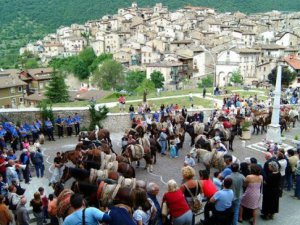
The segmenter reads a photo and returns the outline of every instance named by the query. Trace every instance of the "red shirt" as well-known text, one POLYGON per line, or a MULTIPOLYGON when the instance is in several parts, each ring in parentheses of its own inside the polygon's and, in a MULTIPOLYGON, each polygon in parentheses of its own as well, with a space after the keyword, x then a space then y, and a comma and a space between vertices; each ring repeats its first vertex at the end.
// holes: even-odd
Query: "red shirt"
POLYGON ((217 189, 213 182, 209 179, 207 180, 201 180, 203 193, 205 197, 210 198, 217 192, 217 189))
POLYGON ((188 211, 190 210, 188 205, 182 192, 179 188, 177 191, 172 192, 168 192, 164 194, 163 198, 163 202, 166 202, 170 212, 170 215, 174 218, 176 218, 182 215, 188 211))
MULTIPOLYGON (((6 167, 7 166, 3 165, 1 166, 0 167, 0 173, 3 174, 6 172, 6 167)), ((4 156, 0 156, 0 165, 4 163, 5 161, 6 160, 2 157, 4 156)))

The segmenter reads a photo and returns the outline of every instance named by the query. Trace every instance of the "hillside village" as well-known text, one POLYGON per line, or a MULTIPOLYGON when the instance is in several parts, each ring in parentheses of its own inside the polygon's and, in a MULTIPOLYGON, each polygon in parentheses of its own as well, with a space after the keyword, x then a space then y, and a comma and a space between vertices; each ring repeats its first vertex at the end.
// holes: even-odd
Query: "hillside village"
MULTIPOLYGON (((28 44, 19 50, 21 55, 26 51, 30 52, 38 56, 45 67, 50 60, 56 57, 62 58, 77 55, 88 46, 92 47, 97 57, 103 53, 113 53, 113 58, 129 70, 137 70, 146 71, 148 79, 153 71, 160 71, 165 79, 165 87, 172 90, 181 87, 183 80, 189 80, 195 85, 204 77, 210 74, 215 75, 215 86, 221 87, 227 85, 233 72, 239 71, 243 78, 244 84, 254 85, 264 83, 272 69, 276 67, 279 60, 299 75, 294 82, 294 86, 300 83, 300 12, 294 13, 283 13, 276 11, 247 15, 239 12, 231 13, 219 13, 212 8, 188 6, 174 11, 170 11, 160 3, 156 4, 153 8, 139 8, 136 3, 132 3, 131 7, 119 9, 116 15, 107 15, 98 20, 87 21, 84 25, 73 24, 69 27, 59 27, 55 33, 49 34, 37 42, 28 44)), ((3 74, 14 76, 11 74, 20 74, 17 78, 21 79, 20 85, 27 81, 27 87, 31 85, 23 74, 30 74, 30 72, 12 70, 12 72, 6 71, 0 71, 0 81, 3 74)), ((75 82, 69 86, 79 89, 83 84, 75 82)), ((39 70, 40 77, 45 75, 44 71, 49 71, 49 67, 39 70)))

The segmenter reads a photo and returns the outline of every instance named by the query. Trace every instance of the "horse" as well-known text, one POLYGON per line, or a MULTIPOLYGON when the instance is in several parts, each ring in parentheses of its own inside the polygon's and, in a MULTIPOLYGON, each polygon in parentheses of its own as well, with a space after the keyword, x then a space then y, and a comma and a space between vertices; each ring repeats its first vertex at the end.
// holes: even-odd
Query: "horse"
POLYGON ((135 197, 134 188, 128 187, 124 187, 123 188, 121 184, 110 184, 112 185, 107 184, 103 181, 99 184, 97 192, 97 199, 99 200, 101 208, 102 207, 107 207, 111 205, 123 204, 133 208, 133 205, 135 197))
POLYGON ((81 160, 80 161, 81 157, 81 152, 79 151, 70 150, 65 152, 64 152, 61 154, 62 158, 62 163, 68 163, 66 162, 70 161, 76 166, 78 166, 79 165, 81 160))
POLYGON ((231 128, 230 130, 228 129, 226 129, 222 126, 218 127, 220 128, 213 129, 215 128, 210 129, 208 133, 207 134, 208 137, 211 137, 220 136, 222 142, 228 141, 229 143, 229 150, 232 150, 233 152, 233 142, 236 134, 236 130, 235 130, 231 128))
POLYGON ((194 145, 196 136, 204 133, 205 129, 205 125, 204 123, 194 122, 190 123, 190 124, 186 122, 184 128, 186 132, 190 135, 191 139, 191 146, 193 146, 194 145))
POLYGON ((88 182, 89 181, 90 171, 88 171, 84 169, 68 167, 69 166, 65 166, 63 172, 62 176, 60 180, 60 183, 64 183, 63 184, 71 178, 73 177, 73 178, 77 180, 82 181, 88 182))
POLYGON ((134 145, 128 145, 126 149, 123 153, 122 155, 128 158, 129 158, 130 162, 137 161, 141 159, 142 158, 144 158, 146 163, 145 169, 147 169, 149 166, 150 164, 150 172, 154 171, 153 170, 152 161, 150 150, 149 152, 145 152, 145 151, 142 145, 138 144, 134 145))
POLYGON ((149 140, 150 144, 151 158, 153 160, 153 164, 156 164, 156 153, 159 152, 160 152, 161 148, 161 147, 157 141, 157 138, 156 138, 152 136, 151 136, 149 140))
POLYGON ((212 139, 208 139, 205 135, 198 135, 195 139, 195 147, 196 149, 200 148, 201 149, 205 149, 209 151, 212 151, 213 145, 214 144, 212 139))
MULTIPOLYGON (((203 162, 205 167, 208 172, 212 166, 213 167, 221 171, 225 168, 225 164, 223 156, 224 156, 224 152, 219 152, 214 149, 212 151, 208 151, 204 149, 192 149, 191 152, 193 154, 197 153, 196 154, 196 155, 199 161, 203 162)), ((235 156, 231 156, 233 157, 233 163, 239 163, 239 161, 235 156)))
POLYGON ((76 181, 74 181, 71 187, 71 189, 74 193, 78 193, 83 195, 86 200, 89 204, 89 206, 99 207, 99 203, 97 200, 96 195, 98 187, 97 185, 93 184, 76 181))
POLYGON ((112 146, 112 142, 110 138, 110 132, 106 129, 103 128, 103 129, 91 131, 82 131, 80 132, 78 137, 78 141, 81 141, 87 138, 90 140, 105 140, 110 144, 108 145, 112 146))
POLYGON ((93 144, 89 145, 88 146, 83 143, 84 142, 80 142, 75 146, 75 150, 82 151, 80 150, 94 149, 98 149, 106 153, 106 154, 110 154, 112 152, 116 154, 111 147, 105 140, 100 140, 102 141, 96 141, 100 144, 97 146, 93 144))

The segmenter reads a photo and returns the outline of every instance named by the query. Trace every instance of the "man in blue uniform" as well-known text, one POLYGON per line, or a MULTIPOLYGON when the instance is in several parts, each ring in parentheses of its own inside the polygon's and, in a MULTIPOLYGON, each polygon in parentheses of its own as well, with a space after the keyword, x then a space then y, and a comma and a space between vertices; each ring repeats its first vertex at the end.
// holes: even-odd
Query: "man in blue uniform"
POLYGON ((58 117, 55 122, 57 127, 58 132, 58 136, 59 138, 63 137, 63 120, 60 116, 59 114, 58 117))
POLYGON ((3 127, 4 126, 0 125, 0 150, 4 150, 2 149, 6 147, 5 139, 6 131, 3 127))
POLYGON ((48 117, 47 120, 45 122, 45 127, 47 135, 48 135, 49 141, 55 141, 54 137, 53 136, 53 125, 50 119, 48 117))
POLYGON ((67 116, 69 117, 65 120, 67 128, 67 134, 68 136, 72 136, 72 127, 74 123, 73 118, 72 120, 71 116, 67 116))
POLYGON ((80 129, 80 123, 81 119, 77 112, 76 111, 74 118, 73 117, 74 122, 75 132, 76 136, 79 135, 80 129))

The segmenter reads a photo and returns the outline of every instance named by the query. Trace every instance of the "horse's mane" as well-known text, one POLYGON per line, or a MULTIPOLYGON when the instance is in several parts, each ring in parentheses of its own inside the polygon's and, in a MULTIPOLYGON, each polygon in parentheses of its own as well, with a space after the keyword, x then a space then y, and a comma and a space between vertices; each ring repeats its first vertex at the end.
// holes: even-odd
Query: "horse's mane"
POLYGON ((71 167, 67 167, 69 168, 69 172, 76 177, 83 179, 87 178, 90 174, 90 172, 84 169, 77 168, 71 167))

